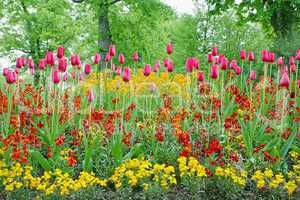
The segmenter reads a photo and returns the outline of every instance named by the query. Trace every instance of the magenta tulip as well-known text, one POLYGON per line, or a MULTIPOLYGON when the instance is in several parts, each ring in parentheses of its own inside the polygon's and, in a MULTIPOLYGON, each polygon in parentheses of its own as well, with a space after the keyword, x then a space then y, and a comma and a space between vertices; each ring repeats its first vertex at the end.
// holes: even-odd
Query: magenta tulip
POLYGON ((273 52, 269 52, 268 55, 268 62, 273 63, 275 60, 275 53, 273 52))
POLYGON ((246 58, 246 51, 245 50, 241 50, 240 53, 240 58, 241 60, 245 60, 246 58))
POLYGON ((230 64, 230 68, 235 69, 237 66, 237 60, 233 59, 230 64))
POLYGON ((75 58, 75 65, 80 65, 81 64, 81 60, 80 55, 76 55, 75 58))
POLYGON ((121 71, 121 67, 118 66, 115 70, 116 75, 121 75, 122 69, 121 71))
POLYGON ((65 49, 63 46, 61 46, 57 48, 57 57, 60 59, 64 57, 65 49))
POLYGON ((131 78, 131 72, 129 67, 125 67, 123 71, 123 75, 122 78, 124 82, 129 82, 131 78))
POLYGON ((32 68, 30 69, 34 68, 35 64, 34 66, 34 62, 32 58, 30 57, 28 60, 28 64, 29 68, 32 68))
POLYGON ((99 64, 101 60, 101 55, 102 54, 96 53, 94 57, 94 64, 99 64))
POLYGON ((262 61, 265 62, 269 62, 269 52, 266 50, 262 50, 261 54, 262 56, 262 61))
POLYGON ((291 64, 290 66, 290 70, 293 74, 294 73, 298 70, 297 69, 295 64, 291 64))
POLYGON ((197 78, 199 82, 203 82, 204 80, 204 74, 201 70, 199 73, 198 71, 197 78))
POLYGON ((281 65, 280 66, 284 65, 284 58, 283 57, 279 57, 277 61, 277 65, 281 65))
POLYGON ((299 48, 296 52, 296 54, 295 59, 299 61, 300 61, 300 50, 299 48))
POLYGON ((4 69, 3 67, 3 76, 7 76, 9 72, 9 70, 6 66, 4 69))
POLYGON ((166 48, 167 54, 170 54, 168 55, 172 54, 173 50, 173 46, 172 43, 168 43, 166 48))
POLYGON ((134 62, 138 62, 139 58, 139 56, 137 52, 135 51, 133 54, 132 58, 134 62))
POLYGON ((241 68, 238 66, 237 66, 234 68, 236 75, 240 75, 241 73, 241 68))
POLYGON ((226 58, 224 58, 226 57, 222 58, 220 65, 220 69, 222 70, 226 70, 228 66, 228 62, 226 58))
POLYGON ((253 70, 251 71, 249 76, 250 80, 256 80, 257 76, 256 71, 253 70))
POLYGON ((44 70, 45 69, 46 61, 45 59, 41 59, 39 62, 39 65, 38 66, 40 70, 44 70))
POLYGON ((211 74, 210 75, 212 79, 217 79, 218 77, 218 66, 216 65, 212 65, 211 68, 211 74))
POLYGON ((84 71, 86 75, 90 74, 91 70, 91 68, 90 64, 86 63, 88 64, 85 64, 85 66, 84 71))
POLYGON ((125 62, 125 58, 123 54, 121 54, 123 53, 119 54, 119 62, 120 64, 124 64, 125 62))
POLYGON ((217 47, 212 47, 212 53, 211 51, 212 56, 216 56, 218 53, 217 51, 217 47))
POLYGON ((200 65, 200 63, 198 59, 197 58, 193 58, 194 62, 194 66, 192 66, 196 69, 199 69, 200 65))
POLYGON ((71 55, 71 59, 70 57, 71 63, 71 65, 74 66, 76 65, 76 55, 72 54, 71 55))
POLYGON ((15 71, 9 71, 7 75, 6 76, 6 81, 8 84, 12 84, 16 82, 17 78, 17 75, 15 71))
POLYGON ((192 72, 194 65, 194 59, 192 58, 188 58, 186 61, 186 72, 189 72, 187 73, 192 72))
POLYGON ((284 72, 286 73, 283 73, 282 77, 281 77, 279 85, 281 86, 279 87, 283 87, 288 88, 290 84, 290 80, 288 74, 289 73, 284 72))
POLYGON ((146 76, 146 77, 150 75, 151 71, 151 67, 150 64, 146 64, 144 67, 143 72, 144 76, 146 76))
POLYGON ((173 61, 171 60, 168 61, 167 70, 169 72, 173 72, 174 68, 173 61))
POLYGON ((154 72, 158 72, 160 67, 160 61, 159 60, 154 64, 153 71, 154 72))
POLYGON ((254 52, 250 51, 248 54, 248 60, 250 61, 254 61, 254 52))
POLYGON ((109 54, 112 58, 113 57, 116 55, 116 50, 115 45, 110 45, 109 48, 109 54))
POLYGON ((52 66, 54 66, 55 62, 55 59, 52 51, 47 51, 46 54, 46 59, 45 57, 46 61, 46 64, 52 66))
POLYGON ((55 69, 52 71, 52 80, 54 84, 58 84, 60 82, 59 71, 55 69))
POLYGON ((86 98, 88 98, 88 102, 91 103, 94 101, 94 94, 92 89, 89 89, 88 93, 88 97, 86 98))
POLYGON ((108 52, 105 57, 105 62, 107 62, 111 60, 111 56, 109 52, 108 52))
POLYGON ((289 60, 289 64, 292 65, 296 64, 295 63, 295 59, 294 56, 291 56, 289 60))
POLYGON ((212 63, 213 61, 213 57, 214 59, 213 54, 208 54, 207 57, 207 61, 208 63, 212 63))
POLYGON ((58 60, 58 70, 61 72, 65 72, 67 68, 67 59, 66 58, 62 58, 58 60))
POLYGON ((18 68, 22 68, 24 66, 23 59, 24 58, 17 58, 16 61, 16 67, 18 68))

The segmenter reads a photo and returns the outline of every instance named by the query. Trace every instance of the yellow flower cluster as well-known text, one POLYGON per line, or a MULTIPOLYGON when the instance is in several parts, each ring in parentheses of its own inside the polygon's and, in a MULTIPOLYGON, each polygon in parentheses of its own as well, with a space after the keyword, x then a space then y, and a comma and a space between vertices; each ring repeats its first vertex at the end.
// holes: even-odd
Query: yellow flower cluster
POLYGON ((247 180, 248 173, 246 171, 242 170, 236 170, 235 168, 231 167, 227 167, 223 168, 221 167, 217 167, 215 171, 215 175, 221 177, 230 178, 233 182, 233 183, 237 184, 242 187, 245 187, 247 180))
POLYGON ((109 180, 114 183, 116 188, 121 187, 124 182, 129 184, 130 186, 135 187, 140 183, 146 191, 149 188, 151 180, 161 185, 161 187, 165 189, 172 185, 175 185, 177 182, 175 176, 175 168, 172 166, 167 166, 164 164, 153 164, 146 160, 142 159, 135 159, 129 160, 117 167, 114 173, 109 180))
POLYGON ((187 157, 179 157, 177 160, 178 162, 180 174, 181 178, 183 176, 194 176, 196 175, 198 177, 205 177, 206 175, 205 167, 199 163, 197 159, 193 157, 185 158, 187 157))

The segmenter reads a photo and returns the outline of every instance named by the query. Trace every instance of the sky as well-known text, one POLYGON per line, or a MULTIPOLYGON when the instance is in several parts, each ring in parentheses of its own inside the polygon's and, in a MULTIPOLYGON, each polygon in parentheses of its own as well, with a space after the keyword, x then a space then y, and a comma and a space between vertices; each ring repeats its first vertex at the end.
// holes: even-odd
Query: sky
POLYGON ((193 0, 163 0, 163 2, 164 2, 176 10, 178 13, 183 14, 193 14, 194 7, 193 0))
MULTIPOLYGON (((178 13, 183 14, 193 14, 194 12, 194 7, 193 0, 161 0, 164 2, 168 5, 170 6, 178 12, 178 13)), ((0 57, 0 69, 5 66, 9 64, 9 59, 7 58, 0 57)))

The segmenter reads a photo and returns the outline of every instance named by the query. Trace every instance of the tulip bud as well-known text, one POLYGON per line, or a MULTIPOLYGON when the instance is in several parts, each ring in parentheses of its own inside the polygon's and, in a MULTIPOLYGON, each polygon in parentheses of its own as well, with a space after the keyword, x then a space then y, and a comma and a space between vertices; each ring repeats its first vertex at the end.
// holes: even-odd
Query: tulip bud
POLYGON ((71 63, 71 65, 74 66, 76 65, 76 55, 72 54, 71 55, 71 59, 70 57, 71 63))
POLYGON ((226 70, 228 66, 228 62, 226 58, 224 57, 221 61, 220 66, 221 70, 226 70))
POLYGON ((253 70, 251 71, 249 76, 250 80, 256 80, 257 76, 256 71, 253 70))
POLYGON ((65 50, 63 46, 61 46, 57 48, 57 57, 60 59, 64 57, 64 54, 65 50))
POLYGON ((34 68, 34 62, 32 58, 29 58, 28 60, 28 64, 29 68, 34 68))
POLYGON ((85 67, 84 71, 86 75, 90 74, 91 70, 90 64, 87 63, 85 66, 85 67))
POLYGON ((213 61, 213 54, 208 54, 207 57, 207 61, 208 63, 212 63, 213 61))
POLYGON ((198 59, 197 58, 193 58, 194 62, 194 66, 192 66, 196 69, 199 69, 200 64, 198 59))
POLYGON ((160 61, 158 61, 154 64, 153 71, 154 72, 158 72, 160 67, 160 61))
POLYGON ((250 61, 254 61, 254 54, 251 50, 248 54, 248 60, 250 61))
POLYGON ((45 69, 46 61, 45 59, 41 59, 39 62, 39 65, 38 66, 40 70, 44 70, 45 69))
POLYGON ((108 52, 105 57, 105 62, 107 62, 111 60, 111 56, 109 52, 108 52))
POLYGON ((22 68, 24 66, 23 59, 21 58, 17 58, 16 61, 16 67, 18 68, 22 68))
POLYGON ((80 55, 76 55, 75 58, 75 65, 80 65, 81 63, 80 55))
POLYGON ((186 72, 189 72, 187 73, 192 72, 194 65, 194 59, 192 58, 188 58, 186 61, 186 72))
POLYGON ((172 54, 173 50, 173 46, 172 43, 168 43, 166 48, 167 54, 170 54, 168 55, 172 54))
POLYGON ((281 86, 279 87, 283 87, 288 88, 290 84, 290 80, 288 74, 289 73, 284 72, 286 73, 283 73, 282 77, 281 77, 279 85, 281 86))
POLYGON ((237 66, 234 68, 236 75, 240 75, 241 73, 241 68, 238 66, 237 66))
POLYGON ((279 57, 277 61, 277 65, 284 65, 284 58, 283 57, 279 57))
POLYGON ((143 73, 145 77, 146 75, 146 77, 150 75, 151 71, 151 67, 150 64, 146 64, 144 67, 143 73))
POLYGON ((124 82, 126 82, 130 81, 131 77, 131 72, 129 67, 125 67, 123 71, 123 77, 122 78, 124 82))
POLYGON ((262 61, 265 62, 269 62, 269 52, 266 50, 262 50, 261 54, 262 56, 262 61))
POLYGON ((67 72, 65 74, 64 72, 63 81, 67 81, 69 76, 67 72))
POLYGON ((112 57, 116 55, 116 52, 115 45, 110 45, 109 48, 109 55, 112 57))
POLYGON ((115 67, 116 68, 114 63, 112 63, 111 66, 111 70, 114 71, 115 71, 115 67))
POLYGON ((54 56, 52 51, 48 51, 46 52, 46 56, 45 60, 46 58, 46 63, 47 65, 54 66, 55 62, 54 56))
POLYGON ((59 71, 55 69, 52 71, 52 80, 54 84, 58 84, 60 82, 59 71))
POLYGON ((94 94, 92 89, 89 89, 88 94, 88 102, 91 103, 94 101, 94 94))
POLYGON ((170 59, 168 62, 167 71, 169 72, 173 72, 174 68, 172 59, 171 61, 170 59))
POLYGON ((197 77, 198 81, 203 82, 204 80, 204 74, 201 70, 199 73, 198 71, 197 77))
POLYGON ((60 72, 65 72, 67 69, 67 59, 66 58, 62 58, 58 60, 58 68, 60 72))
POLYGON ((294 65, 295 63, 295 59, 292 55, 289 60, 289 63, 290 65, 294 65))
POLYGON ((135 51, 132 57, 132 58, 134 62, 138 62, 139 58, 139 56, 137 52, 135 51))
POLYGON ((300 50, 299 48, 296 52, 296 54, 295 59, 299 61, 300 61, 300 50))
POLYGON ((237 66, 237 60, 233 59, 230 64, 230 68, 235 69, 237 66))
POLYGON ((80 71, 79 75, 78 80, 79 78, 79 81, 83 80, 83 75, 80 71))
POLYGON ((245 60, 246 58, 246 51, 245 50, 241 50, 240 53, 240 58, 241 60, 245 60))
POLYGON ((217 79, 218 77, 218 66, 216 65, 212 65, 211 68, 211 74, 210 74, 212 79, 217 79))
POLYGON ((167 68, 169 64, 169 60, 168 59, 164 59, 163 63, 165 68, 167 68))
POLYGON ((115 70, 116 75, 121 75, 121 70, 122 72, 121 67, 118 66, 115 70))
POLYGON ((35 68, 30 68, 30 73, 31 75, 35 75, 35 68))
POLYGON ((217 47, 212 47, 212 53, 211 51, 212 56, 216 56, 218 53, 217 51, 217 47))
POLYGON ((16 72, 12 71, 9 71, 7 75, 6 76, 6 81, 8 84, 12 84, 16 82, 17 78, 16 72))
POLYGON ((120 64, 124 64, 125 62, 125 58, 123 54, 119 54, 119 62, 120 64))
POLYGON ((300 87, 300 80, 297 80, 297 85, 299 89, 300 87))
POLYGON ((291 64, 290 66, 290 70, 293 74, 294 73, 298 70, 297 69, 295 64, 291 64))
POLYGON ((3 67, 3 76, 7 76, 9 72, 9 70, 6 66, 4 69, 3 67))
POLYGON ((97 53, 96 53, 94 57, 94 64, 99 64, 99 63, 101 60, 101 54, 97 53))

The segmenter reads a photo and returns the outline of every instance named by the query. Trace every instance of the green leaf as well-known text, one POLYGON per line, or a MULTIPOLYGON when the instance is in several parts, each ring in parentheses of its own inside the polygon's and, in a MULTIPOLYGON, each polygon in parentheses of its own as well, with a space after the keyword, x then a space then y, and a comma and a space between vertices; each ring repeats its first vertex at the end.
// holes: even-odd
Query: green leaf
POLYGON ((51 171, 52 169, 52 168, 50 164, 46 158, 38 151, 31 150, 30 153, 31 156, 33 161, 37 161, 45 171, 51 171))

